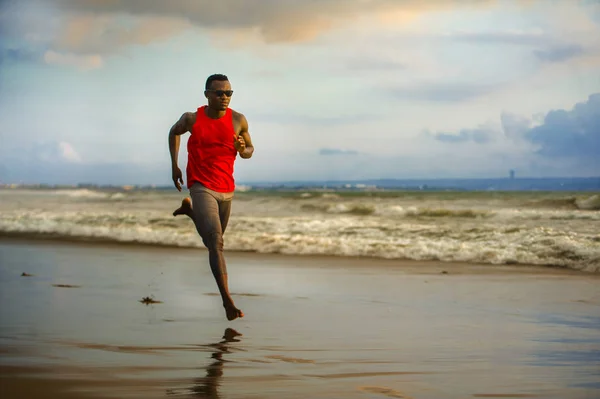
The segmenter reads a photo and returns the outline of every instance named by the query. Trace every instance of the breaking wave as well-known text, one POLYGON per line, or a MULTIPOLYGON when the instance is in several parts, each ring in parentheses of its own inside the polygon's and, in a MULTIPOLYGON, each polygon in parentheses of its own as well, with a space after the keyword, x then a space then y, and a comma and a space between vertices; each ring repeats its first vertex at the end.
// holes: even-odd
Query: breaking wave
POLYGON ((588 198, 582 199, 576 199, 575 203, 579 209, 586 210, 600 210, 600 197, 599 195, 595 195, 593 196, 588 198))
MULTIPOLYGON (((598 195, 567 196, 549 193, 484 193, 441 192, 437 193, 365 193, 354 194, 334 193, 241 193, 235 202, 224 243, 228 250, 289 254, 313 254, 337 256, 362 256, 397 259, 455 261, 494 264, 532 264, 573 269, 600 273, 600 216, 600 199, 598 195)), ((181 194, 160 191, 94 190, 81 188, 58 190, 0 190, 0 236, 49 236, 61 239, 94 240, 167 246, 204 247, 191 222, 187 217, 172 217, 171 212, 181 202, 181 194)))
POLYGON ((47 196, 57 197, 58 198, 63 197, 75 200, 115 200, 122 200, 127 198, 127 194, 120 191, 101 191, 86 189, 57 189, 59 190, 30 191, 26 193, 19 192, 20 195, 47 196))
MULTIPOLYGON (((301 205, 300 209, 308 213, 321 213, 329 215, 341 214, 362 216, 373 215, 388 218, 404 218, 439 219, 443 218, 456 219, 470 219, 523 220, 595 220, 600 221, 600 212, 583 212, 578 209, 564 209, 554 208, 550 209, 528 208, 521 209, 511 208, 488 209, 468 208, 454 208, 427 206, 406 206, 385 204, 379 205, 344 202, 337 203, 309 203, 301 205)), ((592 207, 596 205, 593 201, 580 203, 582 207, 587 206, 592 207)))
POLYGON ((548 199, 530 202, 528 205, 539 208, 562 209, 596 210, 600 210, 600 196, 594 194, 593 196, 586 198, 571 197, 555 199, 548 199))
MULTIPOLYGON (((339 256, 362 256, 397 259, 456 261, 495 264, 530 264, 562 267, 596 273, 600 271, 600 234, 580 233, 540 226, 486 224, 482 221, 466 224, 452 224, 422 223, 418 220, 404 222, 372 216, 344 215, 320 218, 295 216, 283 217, 265 217, 237 216, 231 219, 225 239, 226 250, 289 254, 315 254, 339 256)), ((4 213, 0 216, 0 233, 4 235, 51 236, 57 238, 96 240, 170 246, 203 247, 190 219, 183 217, 175 218, 154 212, 84 212, 20 211, 4 213)), ((434 218, 447 212, 432 212, 434 218)), ((459 217, 473 219, 471 213, 459 217)))

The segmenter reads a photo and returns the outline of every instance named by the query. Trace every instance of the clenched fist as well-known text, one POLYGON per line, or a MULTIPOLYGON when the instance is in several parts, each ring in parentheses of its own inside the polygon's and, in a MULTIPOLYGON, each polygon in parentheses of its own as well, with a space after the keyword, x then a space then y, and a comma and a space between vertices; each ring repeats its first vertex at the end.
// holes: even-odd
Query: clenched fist
POLYGON ((246 146, 246 144, 244 139, 241 134, 236 137, 234 135, 234 146, 236 150, 240 153, 241 153, 245 150, 246 146))

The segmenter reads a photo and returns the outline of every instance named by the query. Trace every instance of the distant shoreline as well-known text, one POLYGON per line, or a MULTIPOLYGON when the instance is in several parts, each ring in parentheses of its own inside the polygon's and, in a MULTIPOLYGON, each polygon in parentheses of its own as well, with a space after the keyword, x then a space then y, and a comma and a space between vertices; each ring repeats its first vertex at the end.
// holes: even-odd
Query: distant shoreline
MULTIPOLYGON (((526 177, 504 178, 462 178, 420 179, 366 179, 344 180, 324 180, 268 181, 245 182, 241 181, 237 183, 238 191, 281 191, 316 190, 369 192, 370 191, 504 191, 514 192, 547 191, 600 192, 600 176, 598 177, 557 177, 535 178, 526 177)), ((25 184, 0 182, 0 189, 82 189, 105 190, 146 191, 156 191, 175 190, 171 184, 104 184, 88 183, 66 184, 32 183, 25 184)))

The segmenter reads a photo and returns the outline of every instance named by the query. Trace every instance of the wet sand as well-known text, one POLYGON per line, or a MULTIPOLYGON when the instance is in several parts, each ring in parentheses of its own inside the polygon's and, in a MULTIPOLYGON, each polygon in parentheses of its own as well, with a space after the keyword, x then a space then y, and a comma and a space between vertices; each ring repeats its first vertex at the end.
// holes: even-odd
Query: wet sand
POLYGON ((600 276, 549 268, 455 264, 318 257, 306 257, 227 253, 231 289, 246 317, 230 322, 226 321, 204 250, 85 244, 0 239, 0 397, 5 398, 467 398, 600 398, 600 276), (162 303, 146 305, 139 300, 148 295, 162 303))

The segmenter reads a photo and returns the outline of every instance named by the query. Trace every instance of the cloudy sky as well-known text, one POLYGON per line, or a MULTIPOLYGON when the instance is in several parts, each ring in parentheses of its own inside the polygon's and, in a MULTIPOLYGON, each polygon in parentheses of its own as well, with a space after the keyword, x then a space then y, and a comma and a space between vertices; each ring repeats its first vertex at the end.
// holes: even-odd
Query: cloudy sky
MULTIPOLYGON (((230 106, 246 115, 256 149, 253 159, 236 161, 237 181, 363 178, 504 177, 514 168, 519 176, 600 176, 600 5, 599 1, 547 0, 488 1, 484 0, 192 0, 1 0, 0 8, 0 182, 170 184, 170 164, 166 134, 181 114, 204 104, 203 90, 206 77, 214 72, 228 74, 235 93, 230 106)), ((180 167, 185 167, 185 138, 180 153, 180 167)))

